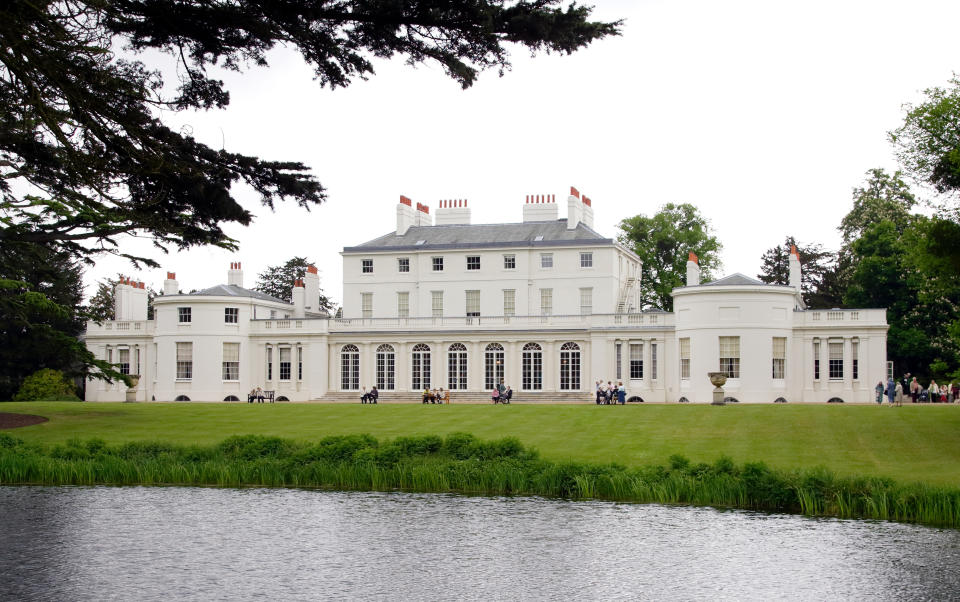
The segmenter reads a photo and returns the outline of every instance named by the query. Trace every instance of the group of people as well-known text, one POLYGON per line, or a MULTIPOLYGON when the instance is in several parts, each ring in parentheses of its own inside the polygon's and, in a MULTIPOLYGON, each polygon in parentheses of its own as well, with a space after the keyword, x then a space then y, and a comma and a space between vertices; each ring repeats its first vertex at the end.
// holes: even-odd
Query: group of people
MULTIPOLYGON (((255 400, 259 403, 264 403, 265 397, 266 397, 264 392, 260 386, 257 386, 248 393, 248 403, 253 403, 255 400)), ((273 403, 273 399, 271 397, 270 402, 273 403)))
POLYGON ((912 403, 924 402, 937 403, 951 403, 960 402, 960 383, 953 382, 943 385, 939 385, 933 379, 926 389, 908 372, 901 380, 897 381, 890 377, 885 385, 882 380, 878 382, 875 388, 875 402, 880 405, 886 396, 890 405, 901 405, 904 397, 909 397, 912 403))
POLYGON ((510 386, 505 384, 501 381, 498 385, 491 390, 491 397, 494 404, 509 404, 512 398, 513 392, 510 386))
POLYGON ((596 405, 614 405, 618 403, 622 405, 626 403, 626 391, 622 381, 618 381, 616 386, 610 380, 605 383, 601 380, 596 380, 596 405))
POLYGON ((364 386, 360 399, 362 404, 377 404, 379 395, 377 388, 375 386, 368 392, 364 386))
POLYGON ((441 386, 439 389, 433 389, 425 388, 423 392, 422 403, 425 404, 429 403, 436 404, 450 404, 450 394, 449 390, 445 391, 441 386))

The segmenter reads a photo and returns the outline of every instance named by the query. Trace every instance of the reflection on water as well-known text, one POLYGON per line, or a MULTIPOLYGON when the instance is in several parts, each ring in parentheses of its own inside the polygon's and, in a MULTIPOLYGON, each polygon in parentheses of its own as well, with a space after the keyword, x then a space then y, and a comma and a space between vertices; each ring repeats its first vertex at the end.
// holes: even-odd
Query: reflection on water
POLYGON ((831 520, 708 509, 518 498, 493 498, 397 493, 330 492, 266 489, 0 487, 0 599, 89 600, 247 599, 314 600, 322 598, 379 599, 801 599, 949 599, 960 594, 960 532, 888 523, 831 520))

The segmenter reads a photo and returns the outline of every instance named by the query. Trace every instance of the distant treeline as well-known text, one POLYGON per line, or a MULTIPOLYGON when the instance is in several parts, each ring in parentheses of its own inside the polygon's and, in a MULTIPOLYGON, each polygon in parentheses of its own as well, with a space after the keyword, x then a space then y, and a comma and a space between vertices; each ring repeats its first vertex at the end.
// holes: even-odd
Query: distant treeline
POLYGON ((233 436, 214 446, 184 446, 158 442, 134 442, 111 446, 97 439, 47 446, 24 441, 0 432, 0 485, 144 485, 306 487, 342 490, 394 490, 495 495, 535 495, 551 497, 725 507, 826 516, 891 520, 960 528, 960 489, 901 483, 877 477, 840 477, 823 468, 788 471, 773 469, 758 461, 738 465, 723 456, 712 464, 693 463, 681 456, 672 456, 667 466, 626 467, 621 465, 545 461, 513 437, 485 442, 463 433, 440 436, 401 437, 381 442, 368 435, 331 436, 312 443, 255 435, 233 436))

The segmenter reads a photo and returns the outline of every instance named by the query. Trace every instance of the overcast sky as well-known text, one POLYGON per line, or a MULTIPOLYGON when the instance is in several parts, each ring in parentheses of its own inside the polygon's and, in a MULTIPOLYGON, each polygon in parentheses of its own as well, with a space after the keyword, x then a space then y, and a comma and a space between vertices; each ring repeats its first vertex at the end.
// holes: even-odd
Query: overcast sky
MULTIPOLYGON (((270 213, 249 190, 237 194, 257 216, 252 227, 227 229, 242 245, 236 254, 207 248, 166 255, 154 254, 164 269, 135 271, 123 260, 102 257, 86 276, 89 294, 95 281, 122 272, 161 290, 165 270, 175 271, 183 291, 225 283, 229 262, 242 261, 248 288, 262 269, 302 255, 318 263, 323 290, 342 304, 341 250, 395 230, 395 206, 401 193, 436 210, 439 199, 469 199, 473 223, 520 222, 525 194, 556 194, 564 218, 566 194, 572 184, 593 200, 596 230, 615 238, 620 219, 639 214, 653 215, 666 202, 690 202, 700 209, 723 244, 723 273, 758 274, 761 253, 790 236, 834 248, 840 243, 836 227, 851 205, 851 192, 871 167, 897 168, 887 132, 902 123, 903 104, 920 100, 923 88, 944 85, 960 64, 960 1, 816 1, 801 2, 597 0, 594 16, 600 20, 624 19, 623 36, 598 42, 570 56, 530 56, 522 47, 512 50, 513 69, 501 77, 486 72, 466 91, 434 65, 411 68, 400 59, 376 64, 377 76, 334 91, 320 88, 295 52, 280 50, 270 56, 271 66, 225 75, 232 100, 227 110, 167 115, 170 124, 189 128, 198 139, 214 147, 275 160, 298 160, 309 165, 329 193, 329 201, 309 213, 288 203, 270 213)), ((148 252, 145 242, 126 239, 123 249, 148 252)))

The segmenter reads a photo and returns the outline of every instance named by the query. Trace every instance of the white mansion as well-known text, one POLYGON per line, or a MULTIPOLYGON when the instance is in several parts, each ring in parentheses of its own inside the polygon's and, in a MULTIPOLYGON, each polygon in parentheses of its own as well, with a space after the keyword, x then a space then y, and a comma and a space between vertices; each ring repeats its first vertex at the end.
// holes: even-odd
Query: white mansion
MULTIPOLYGON (((87 325, 85 341, 94 354, 140 377, 135 394, 138 401, 214 401, 244 399, 257 385, 289 401, 354 398, 353 392, 376 385, 384 400, 436 386, 475 396, 502 381, 516 389, 516 400, 592 400, 595 380, 623 380, 629 396, 657 402, 710 402, 713 388, 706 373, 719 370, 727 373, 726 395, 744 402, 824 402, 836 398, 849 402, 870 402, 876 382, 886 376, 886 324, 884 309, 807 310, 799 294, 800 262, 794 248, 790 258, 790 286, 770 285, 739 274, 701 284, 696 255, 690 254, 686 286, 673 290, 675 312, 638 311, 640 259, 628 249, 594 231, 592 202, 571 188, 566 219, 560 219, 553 195, 527 196, 521 223, 472 225, 466 201, 441 201, 434 224, 427 206, 399 197, 396 231, 343 251, 343 317, 332 318, 318 310, 319 278, 314 268, 294 285, 292 303, 244 288, 240 263, 231 264, 226 283, 191 294, 181 294, 174 273, 168 273, 163 295, 154 299, 154 319, 147 320, 147 295, 142 283, 126 281, 116 286, 116 320, 87 325)), ((87 401, 123 401, 127 387, 93 380, 86 387, 87 401)))

